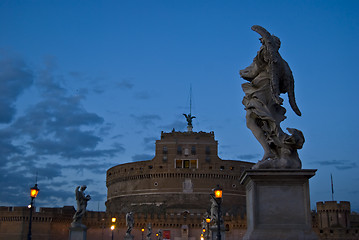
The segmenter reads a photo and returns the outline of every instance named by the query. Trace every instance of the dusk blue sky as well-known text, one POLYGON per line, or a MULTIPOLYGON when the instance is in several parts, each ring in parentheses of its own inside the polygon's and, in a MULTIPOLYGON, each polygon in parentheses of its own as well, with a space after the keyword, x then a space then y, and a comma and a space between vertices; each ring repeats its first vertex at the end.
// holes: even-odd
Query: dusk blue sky
POLYGON ((330 173, 334 178, 335 201, 351 201, 353 211, 359 211, 358 118, 358 77, 359 1, 211 1, 207 0, 99 1, 36 0, 32 1, 2 0, 0 6, 0 181, 2 188, 0 194, 0 206, 24 206, 30 203, 29 190, 34 184, 37 171, 40 191, 35 204, 41 207, 61 207, 65 205, 75 205, 74 191, 77 185, 88 184, 87 194, 93 195, 88 208, 92 210, 105 210, 106 190, 106 170, 118 164, 150 159, 154 156, 155 140, 160 138, 161 131, 185 130, 186 123, 182 114, 189 112, 189 90, 192 85, 192 108, 194 131, 213 131, 219 143, 219 156, 224 159, 256 162, 262 155, 262 149, 245 123, 245 111, 241 102, 244 95, 240 85, 245 82, 237 72, 251 63, 260 46, 259 35, 250 29, 253 24, 262 26, 282 40, 280 52, 293 71, 297 102, 303 117, 296 116, 287 104, 288 98, 284 95, 287 117, 281 128, 293 127, 303 131, 306 141, 299 153, 305 169, 318 169, 317 174, 310 180, 311 206, 315 209, 315 202, 331 200, 330 173))

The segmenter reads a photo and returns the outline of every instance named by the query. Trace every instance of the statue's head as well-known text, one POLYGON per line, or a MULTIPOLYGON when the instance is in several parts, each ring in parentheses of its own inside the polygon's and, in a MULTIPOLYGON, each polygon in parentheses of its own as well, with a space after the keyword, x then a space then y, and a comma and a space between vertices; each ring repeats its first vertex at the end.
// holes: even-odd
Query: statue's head
POLYGON ((80 190, 83 191, 88 187, 86 185, 82 185, 80 190))

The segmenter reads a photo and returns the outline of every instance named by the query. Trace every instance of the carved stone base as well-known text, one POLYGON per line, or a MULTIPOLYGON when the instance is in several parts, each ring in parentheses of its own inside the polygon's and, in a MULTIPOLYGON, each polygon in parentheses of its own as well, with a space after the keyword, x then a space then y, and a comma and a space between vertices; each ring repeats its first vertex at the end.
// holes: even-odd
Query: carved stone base
POLYGON ((69 234, 69 240, 86 240, 87 232, 87 227, 85 225, 76 223, 72 223, 70 228, 69 229, 70 233, 69 234))
POLYGON ((289 239, 294 240, 315 240, 319 239, 312 229, 309 190, 309 179, 315 175, 316 170, 284 170, 265 169, 261 170, 247 170, 241 177, 240 182, 245 185, 246 189, 247 215, 247 231, 243 239, 246 240, 272 239, 279 240, 289 239))
MULTIPOLYGON (((213 240, 217 239, 217 237, 218 227, 216 226, 212 226, 210 227, 211 233, 211 239, 215 239, 213 240)), ((221 232, 221 240, 225 240, 225 229, 223 225, 221 225, 220 234, 221 232)))
POLYGON ((124 238, 124 240, 133 240, 134 238, 134 236, 130 234, 127 234, 127 232, 124 238))

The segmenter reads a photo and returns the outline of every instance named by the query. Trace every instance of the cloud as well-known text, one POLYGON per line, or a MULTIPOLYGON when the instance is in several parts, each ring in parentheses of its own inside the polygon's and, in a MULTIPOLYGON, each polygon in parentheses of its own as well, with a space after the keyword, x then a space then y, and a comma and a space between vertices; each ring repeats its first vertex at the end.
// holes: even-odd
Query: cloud
POLYGON ((134 85, 135 84, 131 83, 131 81, 127 79, 124 79, 116 83, 116 86, 121 89, 132 89, 134 85))
POLYGON ((169 124, 160 126, 160 128, 166 131, 172 131, 174 129, 177 131, 185 131, 186 129, 187 124, 186 124, 185 120, 183 121, 179 121, 177 120, 169 124))
POLYGON ((150 160, 154 158, 154 155, 148 154, 137 154, 133 156, 132 157, 132 161, 139 161, 150 160))
POLYGON ((155 121, 160 120, 161 120, 161 117, 159 115, 153 114, 149 114, 137 115, 131 114, 130 117, 137 121, 137 122, 145 128, 146 128, 150 125, 154 125, 155 121))
POLYGON ((144 149, 147 150, 154 150, 155 148, 155 141, 158 139, 155 137, 146 137, 143 139, 144 145, 144 149))
POLYGON ((112 165, 102 159, 113 157, 125 151, 123 145, 110 138, 112 142, 104 143, 104 138, 110 134, 113 125, 106 123, 104 118, 95 113, 87 111, 82 102, 86 97, 87 89, 79 89, 75 94, 66 90, 64 76, 54 74, 56 64, 54 58, 48 58, 45 67, 39 71, 28 69, 26 64, 20 61, 0 60, 0 93, 4 92, 0 97, 5 99, 0 104, 0 115, 5 118, 0 119, 0 123, 10 123, 0 128, 0 182, 5 185, 3 191, 0 192, 0 205, 24 205, 28 204, 29 183, 34 183, 34 176, 37 171, 41 185, 41 203, 52 205, 63 205, 68 198, 73 198, 73 190, 67 192, 68 184, 58 185, 59 180, 67 176, 72 170, 79 172, 86 170, 94 174, 103 174, 112 165), (15 119, 15 102, 22 92, 32 85, 39 93, 39 97, 15 119), (8 111, 6 115, 3 111, 8 111), (3 72, 1 66, 5 69, 3 72))
POLYGON ((251 160, 255 159, 257 160, 260 156, 260 154, 245 154, 237 156, 239 159, 244 160, 251 160))
POLYGON ((13 119, 16 113, 15 103, 19 96, 23 93, 25 89, 29 88, 33 84, 34 78, 33 73, 28 67, 22 59, 17 59, 8 57, 0 56, 0 119, 0 123, 10 123, 13 119))
POLYGON ((336 169, 341 170, 345 170, 349 169, 356 168, 358 167, 356 163, 356 162, 348 160, 324 160, 322 161, 315 161, 312 163, 316 163, 323 166, 334 166, 336 169))
POLYGON ((146 100, 150 98, 150 94, 148 92, 144 91, 139 91, 141 92, 136 92, 135 91, 134 96, 136 99, 145 100, 146 100))

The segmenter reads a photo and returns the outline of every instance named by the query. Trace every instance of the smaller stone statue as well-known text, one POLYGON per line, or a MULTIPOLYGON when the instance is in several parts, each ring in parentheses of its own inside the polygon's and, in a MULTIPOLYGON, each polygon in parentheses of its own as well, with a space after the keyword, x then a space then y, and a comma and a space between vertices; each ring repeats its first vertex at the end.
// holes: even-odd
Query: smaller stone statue
POLYGON ((130 212, 126 214, 126 225, 127 227, 126 236, 131 236, 131 232, 133 228, 134 224, 134 221, 133 212, 130 212))
POLYGON ((161 229, 159 229, 158 232, 158 240, 163 240, 163 234, 161 229))
POLYGON ((84 186, 79 187, 81 186, 76 187, 75 193, 77 204, 77 210, 73 217, 73 220, 72 225, 76 225, 77 224, 81 225, 82 223, 82 219, 85 214, 87 205, 87 202, 91 199, 90 195, 86 195, 86 197, 84 192, 87 187, 86 185, 82 185, 84 186))
POLYGON ((211 223, 216 225, 218 216, 218 204, 215 199, 211 198, 211 223))
POLYGON ((150 222, 147 227, 148 228, 148 232, 146 236, 146 239, 149 240, 153 240, 151 239, 152 231, 152 226, 150 222))

